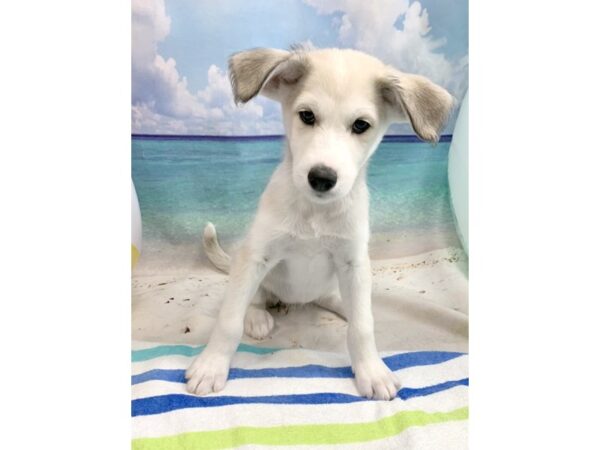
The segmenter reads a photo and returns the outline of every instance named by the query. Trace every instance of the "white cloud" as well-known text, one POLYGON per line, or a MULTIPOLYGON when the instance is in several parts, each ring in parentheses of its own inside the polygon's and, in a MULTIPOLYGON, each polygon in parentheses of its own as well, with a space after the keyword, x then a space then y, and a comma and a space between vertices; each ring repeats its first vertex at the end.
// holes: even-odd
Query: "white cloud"
POLYGON ((188 129, 183 119, 176 119, 156 113, 152 104, 141 103, 132 105, 132 131, 136 133, 155 134, 188 134, 188 129))
POLYGON ((164 0, 134 0, 132 6, 132 129, 134 133, 175 134, 278 134, 282 132, 282 127, 273 102, 262 99, 250 102, 242 107, 237 107, 234 103, 227 72, 212 64, 208 70, 208 83, 205 88, 195 93, 190 92, 186 78, 178 73, 174 58, 165 58, 158 53, 158 44, 169 35, 171 22, 165 11, 164 0))
POLYGON ((405 72, 422 74, 450 90, 455 96, 463 97, 466 77, 466 59, 456 62, 449 61, 439 50, 446 43, 444 39, 434 39, 430 34, 430 26, 427 10, 417 1, 411 3, 407 0, 379 0, 376 7, 371 3, 360 0, 303 0, 309 5, 315 8, 319 14, 329 15, 337 12, 342 14, 341 19, 335 16, 331 24, 338 30, 338 38, 341 45, 359 49, 375 56, 405 72))
POLYGON ((132 4, 132 40, 133 44, 132 59, 132 100, 134 105, 146 104, 151 105, 157 113, 175 117, 181 117, 194 113, 197 106, 195 100, 187 89, 187 80, 180 76, 176 68, 176 62, 171 58, 165 60, 158 52, 158 43, 168 35, 170 30, 170 19, 166 14, 164 0, 134 0, 132 4))

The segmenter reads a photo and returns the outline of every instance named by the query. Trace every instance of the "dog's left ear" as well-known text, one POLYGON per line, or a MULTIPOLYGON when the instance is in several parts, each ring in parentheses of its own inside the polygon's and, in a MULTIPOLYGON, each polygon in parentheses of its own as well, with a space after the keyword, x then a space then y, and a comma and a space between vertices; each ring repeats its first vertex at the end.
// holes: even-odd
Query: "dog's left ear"
POLYGON ((271 99, 280 100, 280 92, 283 85, 290 85, 296 83, 306 72, 308 68, 306 60, 299 53, 273 49, 258 48, 233 54, 229 60, 229 73, 235 101, 245 103, 260 93, 271 99))
POLYGON ((391 68, 387 75, 379 81, 379 88, 384 100, 390 107, 395 120, 402 121, 409 121, 413 129, 420 138, 426 141, 436 143, 439 139, 439 135, 449 116, 454 104, 454 98, 444 89, 422 76, 403 73, 391 68))

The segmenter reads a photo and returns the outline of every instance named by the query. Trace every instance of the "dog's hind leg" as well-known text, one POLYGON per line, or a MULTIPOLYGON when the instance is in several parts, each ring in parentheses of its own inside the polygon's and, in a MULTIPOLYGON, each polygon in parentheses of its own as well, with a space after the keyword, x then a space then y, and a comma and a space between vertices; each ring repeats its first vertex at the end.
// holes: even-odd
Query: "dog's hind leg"
POLYGON ((339 294, 330 294, 332 295, 325 296, 315 301, 315 304, 323 308, 336 314, 342 318, 342 319, 347 320, 347 313, 344 306, 339 294))
POLYGON ((267 293, 263 288, 259 288, 249 306, 246 312, 244 323, 244 330, 245 334, 255 339, 261 340, 267 337, 273 328, 274 326, 274 320, 271 314, 266 309, 267 293))

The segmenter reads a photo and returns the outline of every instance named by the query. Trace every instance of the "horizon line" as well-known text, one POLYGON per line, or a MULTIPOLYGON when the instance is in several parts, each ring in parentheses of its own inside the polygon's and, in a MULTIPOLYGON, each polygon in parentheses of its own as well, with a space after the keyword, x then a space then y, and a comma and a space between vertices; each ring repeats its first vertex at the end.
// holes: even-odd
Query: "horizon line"
MULTIPOLYGON (((183 135, 177 134, 160 134, 138 133, 131 133, 131 138, 152 139, 172 139, 207 140, 272 140, 281 139, 286 136, 282 134, 274 135, 197 135, 187 134, 183 135)), ((382 140, 400 140, 416 142, 424 142, 417 135, 411 134, 391 134, 387 135, 384 135, 382 140)), ((445 134, 440 135, 439 142, 450 142, 452 138, 453 134, 445 134)))

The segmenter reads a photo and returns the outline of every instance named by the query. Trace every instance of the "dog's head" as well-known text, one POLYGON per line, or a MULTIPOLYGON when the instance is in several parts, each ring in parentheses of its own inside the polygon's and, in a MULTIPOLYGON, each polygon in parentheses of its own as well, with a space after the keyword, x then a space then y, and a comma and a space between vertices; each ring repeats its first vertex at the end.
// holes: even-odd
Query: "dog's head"
POLYGON ((403 73, 366 54, 357 51, 334 49, 287 51, 271 49, 254 49, 235 54, 230 58, 229 67, 235 101, 245 103, 259 94, 281 102, 284 125, 292 158, 294 185, 311 200, 322 203, 341 198, 350 192, 359 174, 381 140, 388 126, 394 122, 409 122, 417 135, 425 141, 436 142, 453 105, 453 98, 447 91, 421 76, 403 73))

